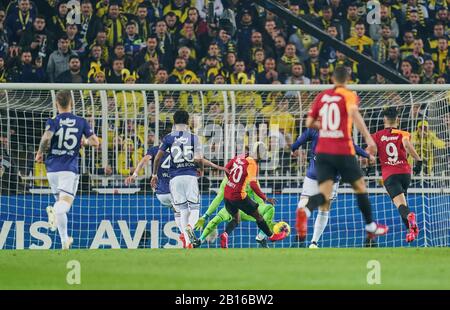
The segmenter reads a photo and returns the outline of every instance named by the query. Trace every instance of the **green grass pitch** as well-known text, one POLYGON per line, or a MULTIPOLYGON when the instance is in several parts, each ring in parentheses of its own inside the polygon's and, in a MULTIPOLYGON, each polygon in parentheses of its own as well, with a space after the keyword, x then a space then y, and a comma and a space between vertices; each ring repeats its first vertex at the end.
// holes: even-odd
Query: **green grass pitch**
POLYGON ((450 289, 450 248, 388 248, 384 249, 229 249, 166 250, 162 249, 146 250, 84 250, 56 251, 4 250, 0 251, 0 289, 450 289), (68 285, 66 279, 68 271, 66 263, 72 260, 79 260, 81 268, 81 285, 68 285), (376 259, 380 264, 381 285, 371 285, 367 284, 367 262, 376 259))

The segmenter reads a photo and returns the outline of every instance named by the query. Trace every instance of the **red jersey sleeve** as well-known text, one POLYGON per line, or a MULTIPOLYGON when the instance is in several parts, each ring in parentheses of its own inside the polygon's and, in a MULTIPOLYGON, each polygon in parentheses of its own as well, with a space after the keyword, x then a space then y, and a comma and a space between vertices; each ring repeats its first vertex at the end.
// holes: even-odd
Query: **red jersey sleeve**
POLYGON ((310 109, 308 113, 308 116, 312 117, 315 119, 317 119, 319 115, 321 99, 323 93, 319 93, 321 94, 317 95, 312 104, 310 109))

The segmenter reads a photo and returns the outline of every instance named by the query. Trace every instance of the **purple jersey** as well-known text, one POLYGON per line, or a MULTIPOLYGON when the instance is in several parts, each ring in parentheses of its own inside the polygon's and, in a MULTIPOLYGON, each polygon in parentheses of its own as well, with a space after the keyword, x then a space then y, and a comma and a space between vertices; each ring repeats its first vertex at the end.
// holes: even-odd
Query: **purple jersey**
MULTIPOLYGON (((170 159, 171 159, 168 152, 165 152, 161 160, 160 166, 158 172, 158 181, 156 189, 156 194, 169 194, 170 192, 169 186, 170 178, 169 172, 170 164, 170 159)), ((152 162, 156 155, 158 153, 159 147, 155 146, 150 148, 149 148, 147 152, 147 155, 151 156, 152 162)))
POLYGON ((160 148, 161 151, 168 151, 170 155, 170 163, 169 174, 171 178, 183 175, 188 175, 197 176, 197 167, 194 161, 195 156, 197 156, 202 153, 201 150, 202 147, 197 136, 187 131, 174 131, 163 138, 160 148))
POLYGON ((51 119, 47 120, 46 126, 45 130, 53 132, 50 148, 45 161, 47 172, 71 171, 79 175, 79 155, 83 134, 87 139, 94 134, 88 123, 84 118, 75 115, 71 113, 62 113, 51 119))
MULTIPOLYGON (((316 148, 319 136, 319 131, 315 129, 309 128, 304 131, 300 137, 292 145, 292 151, 297 150, 300 146, 305 145, 309 140, 311 143, 310 149, 308 155, 309 160, 309 164, 306 175, 309 178, 315 180, 317 179, 315 166, 316 152, 316 148)), ((369 157, 368 153, 358 146, 354 144, 356 154, 361 156, 367 158, 369 157)), ((340 179, 339 176, 336 181, 340 179)))

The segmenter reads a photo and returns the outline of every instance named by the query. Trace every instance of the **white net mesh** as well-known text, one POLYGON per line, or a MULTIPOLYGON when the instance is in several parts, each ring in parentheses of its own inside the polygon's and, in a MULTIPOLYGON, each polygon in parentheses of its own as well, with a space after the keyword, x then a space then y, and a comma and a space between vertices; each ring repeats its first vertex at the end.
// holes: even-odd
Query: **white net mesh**
MULTIPOLYGON (((188 91, 187 85, 182 92, 172 90, 154 91, 147 87, 131 92, 125 85, 123 89, 105 91, 91 90, 73 90, 75 113, 88 119, 95 132, 102 140, 99 150, 84 148, 81 154, 81 179, 78 194, 69 215, 69 232, 74 238, 74 248, 121 247, 179 247, 178 232, 170 210, 159 203, 149 185, 150 170, 141 171, 137 183, 126 187, 123 180, 129 175, 150 146, 157 145, 161 135, 172 127, 172 114, 181 107, 191 112, 191 129, 202 138, 205 156, 214 162, 223 165, 232 157, 257 141, 264 141, 268 147, 268 156, 260 165, 260 183, 264 191, 278 200, 275 210, 274 221, 284 220, 290 224, 295 235, 295 213, 308 163, 307 149, 302 149, 300 158, 290 157, 290 145, 303 132, 304 118, 313 99, 320 91, 316 88, 287 89, 281 86, 277 90, 260 91, 249 86, 247 90, 232 91, 218 90, 188 91)), ((0 91, 1 176, 0 249, 23 248, 57 248, 61 246, 57 233, 47 229, 45 208, 55 202, 49 190, 44 166, 33 161, 47 119, 55 115, 55 91, 18 89, 0 91)), ((434 141, 422 137, 415 142, 423 157, 427 159, 423 175, 413 179, 408 201, 411 208, 417 213, 419 225, 422 229, 421 238, 411 246, 448 246, 450 221, 449 165, 450 115, 447 91, 360 90, 361 110, 371 133, 383 127, 381 113, 383 106, 395 105, 401 109, 402 130, 416 131, 418 121, 427 119, 434 141)), ((333 203, 329 223, 321 239, 321 247, 364 247, 365 235, 361 216, 349 187, 342 185, 337 198, 333 203)), ((378 246, 405 246, 404 229, 397 211, 380 183, 381 172, 377 169, 369 174, 368 181, 375 218, 380 222, 388 224, 391 229, 388 235, 377 240, 378 246)), ((202 215, 213 199, 223 176, 208 169, 201 180, 202 202, 202 215)), ((230 247, 255 247, 256 224, 243 222, 230 238, 230 247)), ((289 247, 293 242, 291 237, 275 245, 289 247)), ((313 217, 309 223, 308 241, 312 236, 313 217)), ((363 147, 360 136, 355 133, 355 141, 363 147)), ((223 231, 225 222, 218 225, 218 232, 223 231)), ((205 246, 218 247, 217 240, 205 246)))

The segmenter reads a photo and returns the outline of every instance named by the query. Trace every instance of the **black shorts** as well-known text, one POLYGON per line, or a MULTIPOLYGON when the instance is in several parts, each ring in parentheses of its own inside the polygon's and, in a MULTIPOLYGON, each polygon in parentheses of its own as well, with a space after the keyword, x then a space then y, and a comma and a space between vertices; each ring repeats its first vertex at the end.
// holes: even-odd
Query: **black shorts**
POLYGON ((351 155, 343 155, 321 154, 317 154, 316 159, 316 166, 317 180, 319 184, 323 183, 325 181, 330 180, 335 181, 337 176, 340 175, 343 181, 347 183, 352 183, 361 178, 363 174, 355 156, 351 155))
POLYGON ((246 214, 251 215, 258 209, 258 204, 252 200, 247 196, 247 197, 242 200, 232 201, 225 199, 225 207, 228 212, 230 215, 234 215, 240 211, 238 210, 241 210, 246 213, 246 214))
POLYGON ((384 185, 391 199, 403 193, 404 194, 406 195, 411 181, 411 175, 409 174, 394 174, 390 176, 384 181, 384 185))

